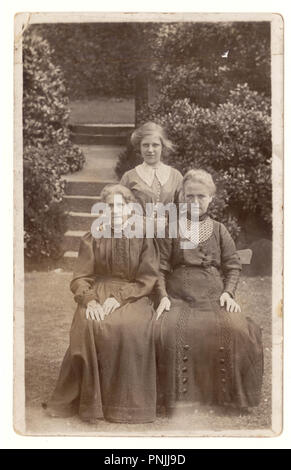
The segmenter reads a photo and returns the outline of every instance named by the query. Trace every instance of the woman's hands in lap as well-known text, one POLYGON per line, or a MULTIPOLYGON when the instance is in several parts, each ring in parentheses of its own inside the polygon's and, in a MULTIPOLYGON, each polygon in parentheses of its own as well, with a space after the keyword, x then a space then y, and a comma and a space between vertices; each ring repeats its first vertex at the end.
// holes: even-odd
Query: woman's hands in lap
POLYGON ((231 297, 229 293, 225 292, 220 296, 220 306, 223 307, 225 306, 226 310, 231 313, 236 312, 234 313, 241 312, 241 308, 237 302, 231 297))
POLYGON ((86 312, 86 319, 88 320, 90 319, 99 321, 104 319, 105 316, 104 311, 100 303, 99 303, 95 300, 91 300, 93 301, 88 302, 86 312))
POLYGON ((103 308, 105 315, 107 315, 114 312, 119 306, 120 308, 120 303, 113 297, 108 297, 103 304, 103 308))
POLYGON ((102 321, 109 314, 113 312, 120 306, 119 302, 113 297, 111 297, 106 299, 102 306, 95 300, 90 301, 87 305, 86 312, 86 317, 87 321, 89 319, 98 321, 102 321))

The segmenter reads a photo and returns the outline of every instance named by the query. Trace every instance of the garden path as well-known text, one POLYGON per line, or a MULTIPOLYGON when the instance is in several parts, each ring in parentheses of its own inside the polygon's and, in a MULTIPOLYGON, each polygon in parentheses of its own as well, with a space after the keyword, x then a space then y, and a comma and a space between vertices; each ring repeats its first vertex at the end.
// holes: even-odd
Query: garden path
POLYGON ((124 145, 116 144, 110 144, 110 139, 107 145, 100 144, 96 145, 79 145, 83 151, 86 159, 84 166, 81 171, 65 176, 66 184, 66 193, 64 200, 66 205, 67 219, 67 229, 65 233, 63 246, 64 254, 63 262, 66 269, 72 270, 78 252, 80 237, 88 231, 89 231, 95 216, 91 213, 91 209, 94 203, 98 202, 101 189, 108 183, 117 182, 117 177, 115 173, 115 168, 120 152, 124 149, 124 145))
POLYGON ((117 178, 115 172, 115 165, 116 165, 119 153, 124 150, 124 146, 118 145, 79 145, 85 156, 86 160, 83 169, 64 178, 68 181, 115 181, 117 178))

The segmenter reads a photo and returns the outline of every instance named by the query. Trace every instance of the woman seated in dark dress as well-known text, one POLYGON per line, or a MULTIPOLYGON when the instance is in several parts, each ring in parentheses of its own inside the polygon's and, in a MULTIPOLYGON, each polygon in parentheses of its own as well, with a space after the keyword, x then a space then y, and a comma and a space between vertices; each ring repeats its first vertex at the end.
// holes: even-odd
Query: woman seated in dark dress
POLYGON ((199 232, 198 243, 185 249, 180 245, 183 241, 190 243, 190 234, 196 231, 187 211, 187 229, 177 238, 159 239, 161 271, 165 289, 170 301, 170 310, 163 313, 165 305, 164 298, 158 310, 158 320, 156 334, 156 344, 158 360, 159 403, 169 411, 181 402, 234 406, 240 408, 259 405, 263 371, 263 353, 260 328, 250 318, 245 316, 234 299, 237 284, 240 276, 241 266, 234 242, 224 225, 214 220, 206 212, 215 192, 215 185, 210 174, 202 170, 191 170, 184 176, 181 193, 181 202, 199 204, 199 232))
MULTIPOLYGON (((154 239, 138 238, 103 238, 95 238, 89 232, 81 240, 76 270, 70 286, 78 305, 72 324, 70 334, 70 344, 63 361, 56 387, 47 408, 51 416, 70 416, 78 413, 83 420, 92 421, 103 418, 111 421, 133 423, 154 421, 156 416, 156 367, 153 328, 154 330, 156 315, 149 297, 159 275, 159 259, 157 243, 154 239)), ((119 194, 124 203, 134 202, 134 198, 130 190, 119 184, 106 186, 101 193, 101 200, 113 208, 114 195, 119 194)))

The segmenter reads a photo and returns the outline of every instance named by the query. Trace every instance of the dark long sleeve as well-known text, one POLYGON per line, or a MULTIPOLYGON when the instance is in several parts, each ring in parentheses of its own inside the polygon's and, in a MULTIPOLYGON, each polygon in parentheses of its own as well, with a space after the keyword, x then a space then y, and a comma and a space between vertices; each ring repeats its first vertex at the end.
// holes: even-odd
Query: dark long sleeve
POLYGON ((220 224, 220 238, 221 260, 221 267, 223 272, 224 278, 224 291, 229 293, 234 298, 242 267, 239 257, 237 253, 235 244, 231 236, 223 224, 220 224))
POLYGON ((159 278, 156 284, 155 289, 156 296, 157 300, 157 303, 159 303, 163 297, 167 297, 168 295, 166 288, 166 271, 162 270, 160 270, 159 274, 159 278))
POLYGON ((160 261, 159 278, 155 289, 158 303, 163 297, 167 297, 168 295, 166 287, 166 279, 167 273, 171 271, 171 263, 172 253, 173 239, 167 238, 159 238, 158 243, 160 254, 160 261))
POLYGON ((94 270, 95 262, 93 240, 92 236, 89 232, 83 236, 80 242, 80 246, 74 274, 73 279, 70 284, 70 288, 74 295, 74 300, 78 303, 85 306, 92 300, 97 300, 96 293, 94 288, 95 280, 94 270))

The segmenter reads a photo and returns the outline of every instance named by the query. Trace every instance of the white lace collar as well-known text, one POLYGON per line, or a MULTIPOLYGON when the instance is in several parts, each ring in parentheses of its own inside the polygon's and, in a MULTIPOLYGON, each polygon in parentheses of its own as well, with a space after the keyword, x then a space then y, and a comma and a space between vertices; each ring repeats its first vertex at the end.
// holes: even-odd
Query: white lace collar
POLYGON ((170 175, 171 169, 171 167, 161 162, 160 162, 154 167, 149 165, 144 162, 136 167, 135 168, 139 177, 149 186, 151 187, 153 183, 155 174, 155 168, 156 170, 156 175, 159 181, 162 186, 168 181, 170 175))
POLYGON ((194 223, 190 220, 186 218, 186 224, 181 222, 179 226, 180 228, 180 233, 183 238, 188 240, 192 242, 196 245, 198 245, 204 242, 210 238, 213 232, 213 221, 210 217, 206 217, 204 220, 194 223))

